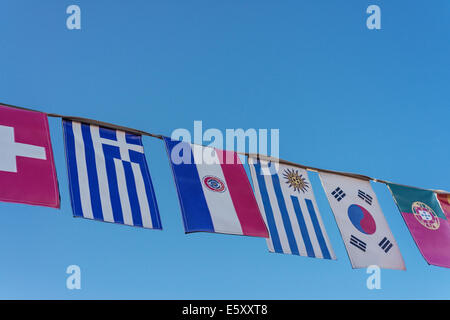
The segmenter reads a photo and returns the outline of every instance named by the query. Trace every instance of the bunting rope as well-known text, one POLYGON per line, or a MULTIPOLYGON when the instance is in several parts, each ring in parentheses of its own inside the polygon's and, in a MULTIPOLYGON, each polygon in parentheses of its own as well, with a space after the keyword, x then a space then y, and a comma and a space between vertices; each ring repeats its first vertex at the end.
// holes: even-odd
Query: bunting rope
POLYGON ((264 155, 256 154, 240 153, 238 154, 243 154, 249 157, 255 158, 268 161, 277 162, 284 164, 289 165, 307 170, 312 172, 321 173, 319 172, 328 173, 349 177, 367 181, 372 180, 372 181, 384 184, 395 184, 406 187, 430 191, 440 194, 450 194, 448 191, 442 190, 438 190, 422 188, 417 187, 408 185, 401 184, 393 182, 364 175, 354 173, 324 169, 308 166, 288 161, 281 159, 268 156, 264 155))
MULTIPOLYGON (((450 192, 443 190, 426 189, 413 186, 396 183, 381 179, 375 178, 365 175, 341 171, 331 170, 313 167, 300 164, 282 159, 256 153, 236 152, 237 153, 244 156, 288 165, 304 169, 309 171, 318 173, 322 172, 354 178, 367 181, 372 181, 384 184, 391 184, 391 183, 406 187, 430 191, 439 194, 446 194, 450 195, 450 192)), ((74 116, 67 116, 54 113, 49 113, 33 109, 13 105, 0 102, 0 105, 23 110, 44 113, 49 117, 58 118, 91 124, 115 130, 125 131, 131 133, 144 136, 147 136, 163 140, 164 135, 159 134, 155 134, 140 130, 123 126, 113 124, 92 119, 74 116)), ((206 146, 202 145, 200 146, 204 147, 206 146)))
POLYGON ((117 125, 113 124, 92 119, 74 116, 66 116, 54 113, 49 113, 29 108, 26 108, 13 105, 0 102, 0 105, 18 109, 36 112, 44 113, 49 117, 58 118, 75 121, 96 125, 111 129, 125 131, 139 135, 154 137, 154 138, 163 139, 163 136, 132 128, 117 125))

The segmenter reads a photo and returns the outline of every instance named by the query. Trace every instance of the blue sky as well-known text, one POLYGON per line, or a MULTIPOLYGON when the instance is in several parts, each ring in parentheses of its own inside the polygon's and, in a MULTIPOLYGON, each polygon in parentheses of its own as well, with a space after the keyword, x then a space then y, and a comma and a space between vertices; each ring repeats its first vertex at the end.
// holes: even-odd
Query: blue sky
MULTIPOLYGON (((250 128, 280 129, 280 156, 288 160, 322 168, 361 173, 409 185, 450 190, 448 134, 450 70, 448 66, 450 47, 450 4, 447 0, 423 1, 289 1, 277 2, 265 0, 195 1, 125 1, 7 0, 0 3, 0 101, 50 112, 87 117, 168 135, 176 128, 193 129, 193 120, 201 120, 205 129, 250 128), (72 4, 80 5, 82 12, 82 30, 66 29, 66 7, 72 4), (382 13, 382 30, 366 29, 366 8, 371 4, 379 5, 382 13)), ((324 222, 338 260, 331 261, 268 253, 264 239, 204 233, 185 235, 175 188, 163 143, 158 139, 144 138, 144 144, 161 214, 164 231, 149 230, 72 218, 60 120, 51 118, 50 127, 62 202, 60 210, 0 202, 0 298, 119 299, 413 299, 450 298, 450 270, 429 266, 421 256, 386 187, 375 183, 373 187, 405 260, 407 271, 382 270, 381 290, 367 290, 365 270, 352 270, 336 224, 317 176, 310 175, 324 222), (82 274, 82 289, 69 291, 66 287, 66 267, 72 264, 80 265, 82 274)))

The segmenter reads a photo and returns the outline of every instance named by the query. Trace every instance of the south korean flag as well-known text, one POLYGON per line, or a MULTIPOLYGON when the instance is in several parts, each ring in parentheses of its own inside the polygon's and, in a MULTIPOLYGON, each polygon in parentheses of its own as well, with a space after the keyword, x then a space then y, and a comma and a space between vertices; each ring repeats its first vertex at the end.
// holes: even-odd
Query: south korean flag
POLYGON ((350 177, 325 173, 320 173, 320 178, 337 223, 353 268, 365 268, 371 265, 376 265, 381 268, 405 270, 405 265, 401 253, 382 212, 376 196, 371 186, 369 181, 362 180, 350 177))

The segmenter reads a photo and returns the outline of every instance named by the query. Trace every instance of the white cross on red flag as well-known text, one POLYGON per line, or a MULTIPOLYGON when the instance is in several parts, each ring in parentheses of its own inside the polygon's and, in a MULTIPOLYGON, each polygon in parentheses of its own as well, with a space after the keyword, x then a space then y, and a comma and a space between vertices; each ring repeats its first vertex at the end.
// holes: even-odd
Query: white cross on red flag
POLYGON ((18 109, 0 105, 0 182, 0 201, 38 205, 59 208, 60 203, 58 186, 50 138, 48 120, 46 114, 39 112, 18 109))

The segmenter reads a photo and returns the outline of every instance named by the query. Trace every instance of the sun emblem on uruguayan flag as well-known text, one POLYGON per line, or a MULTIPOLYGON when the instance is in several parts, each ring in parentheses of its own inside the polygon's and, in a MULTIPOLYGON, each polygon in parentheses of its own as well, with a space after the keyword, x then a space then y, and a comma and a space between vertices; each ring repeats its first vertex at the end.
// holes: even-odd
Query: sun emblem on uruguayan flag
POLYGON ((430 207, 423 203, 417 201, 412 204, 412 211, 415 217, 421 224, 427 228, 432 230, 436 230, 440 227, 440 223, 439 219, 436 214, 430 207))
POLYGON ((309 184, 306 180, 302 175, 298 173, 298 170, 290 169, 285 169, 283 173, 283 175, 286 180, 286 182, 289 186, 289 187, 294 189, 294 191, 298 191, 298 192, 302 191, 304 194, 309 188, 309 184))

